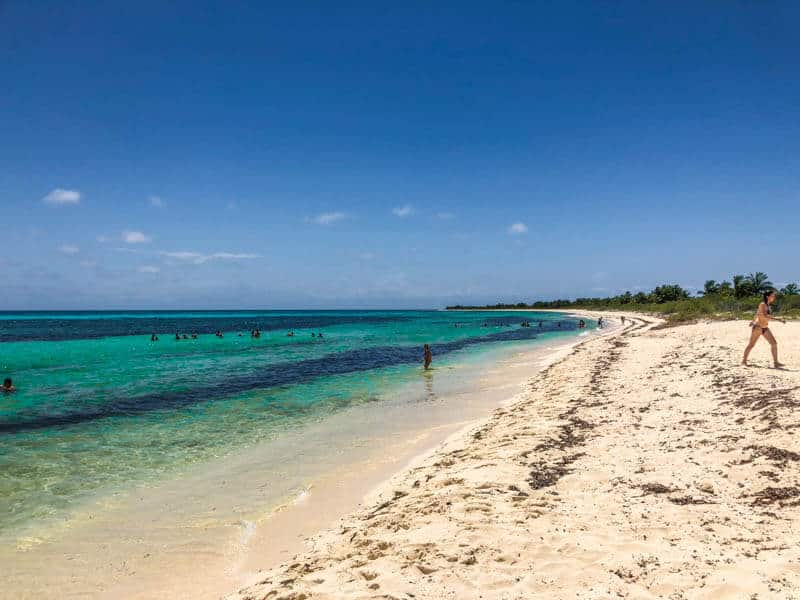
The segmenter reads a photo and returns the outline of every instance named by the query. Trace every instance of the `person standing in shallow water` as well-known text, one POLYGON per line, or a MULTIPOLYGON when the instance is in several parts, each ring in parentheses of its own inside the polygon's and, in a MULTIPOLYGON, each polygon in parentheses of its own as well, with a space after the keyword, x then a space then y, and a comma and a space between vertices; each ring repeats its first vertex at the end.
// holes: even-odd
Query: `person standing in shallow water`
POLYGON ((779 368, 783 366, 778 360, 777 342, 769 328, 769 322, 775 320, 785 323, 785 319, 778 319, 771 315, 771 304, 776 300, 776 292, 773 290, 764 293, 762 302, 760 303, 755 316, 750 325, 752 329, 749 342, 744 352, 742 363, 743 366, 749 366, 747 361, 750 352, 758 340, 762 335, 767 340, 771 347, 771 351, 775 368, 779 368))
POLYGON ((432 355, 429 344, 424 344, 424 366, 425 370, 428 370, 432 361, 432 355))

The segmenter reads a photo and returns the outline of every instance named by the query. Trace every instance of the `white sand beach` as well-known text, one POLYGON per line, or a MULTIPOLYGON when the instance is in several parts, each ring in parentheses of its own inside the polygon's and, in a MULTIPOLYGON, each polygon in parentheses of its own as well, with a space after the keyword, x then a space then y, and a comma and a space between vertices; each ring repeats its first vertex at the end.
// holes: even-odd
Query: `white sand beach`
POLYGON ((800 453, 796 436, 800 422, 800 322, 774 326, 786 370, 769 369, 769 346, 761 341, 753 352, 749 369, 738 365, 749 331, 745 321, 712 322, 659 329, 659 320, 630 314, 626 326, 601 337, 590 337, 542 371, 532 373, 525 390, 481 423, 470 425, 375 489, 358 510, 304 541, 305 550, 276 566, 266 561, 253 584, 228 596, 229 600, 299 600, 315 598, 453 599, 592 598, 791 598, 800 595, 800 453))

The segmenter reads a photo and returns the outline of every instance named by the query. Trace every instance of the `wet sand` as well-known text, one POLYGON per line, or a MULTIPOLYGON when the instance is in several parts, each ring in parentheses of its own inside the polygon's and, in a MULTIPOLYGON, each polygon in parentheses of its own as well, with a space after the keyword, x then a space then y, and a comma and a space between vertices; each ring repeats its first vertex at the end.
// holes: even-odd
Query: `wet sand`
POLYGON ((531 370, 525 389, 488 418, 457 433, 368 494, 362 506, 327 529, 304 541, 304 550, 275 566, 266 558, 254 584, 230 595, 229 600, 337 598, 457 599, 588 598, 790 598, 800 596, 800 450, 797 439, 800 415, 800 322, 774 326, 787 370, 769 369, 769 346, 761 341, 753 352, 749 369, 738 365, 750 331, 744 321, 703 323, 662 329, 656 319, 629 315, 626 328, 587 340, 542 371, 531 370))

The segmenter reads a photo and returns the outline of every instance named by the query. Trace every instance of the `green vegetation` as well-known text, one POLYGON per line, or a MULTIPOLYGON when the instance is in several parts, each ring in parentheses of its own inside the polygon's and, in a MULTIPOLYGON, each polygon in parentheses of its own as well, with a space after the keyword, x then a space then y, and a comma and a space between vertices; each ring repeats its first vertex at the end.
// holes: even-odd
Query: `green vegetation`
MULTIPOLYGON (((563 299, 530 303, 500 304, 489 306, 452 306, 447 309, 568 309, 621 310, 654 313, 664 316, 669 322, 684 322, 704 318, 730 319, 735 318, 752 318, 764 292, 775 289, 765 273, 759 272, 748 275, 734 275, 730 281, 709 280, 705 282, 703 291, 694 296, 677 284, 667 284, 658 286, 648 293, 640 292, 634 294, 630 292, 607 298, 578 298, 574 300, 563 299)), ((791 283, 782 288, 773 307, 774 313, 785 317, 800 318, 800 289, 797 284, 791 283)))

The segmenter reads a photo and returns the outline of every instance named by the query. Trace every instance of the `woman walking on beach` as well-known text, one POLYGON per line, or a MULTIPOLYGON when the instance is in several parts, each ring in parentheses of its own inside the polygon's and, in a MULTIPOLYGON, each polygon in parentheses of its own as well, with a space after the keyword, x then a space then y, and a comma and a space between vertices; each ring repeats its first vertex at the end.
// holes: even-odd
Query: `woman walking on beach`
POLYGON ((755 316, 750 325, 752 329, 749 342, 744 352, 742 363, 743 366, 748 366, 747 360, 750 352, 757 342, 759 337, 763 335, 770 345, 775 369, 784 366, 778 360, 777 342, 769 328, 769 321, 776 320, 785 323, 785 319, 778 319, 771 315, 771 309, 770 305, 775 301, 776 295, 775 290, 763 293, 763 302, 760 303, 755 316))

